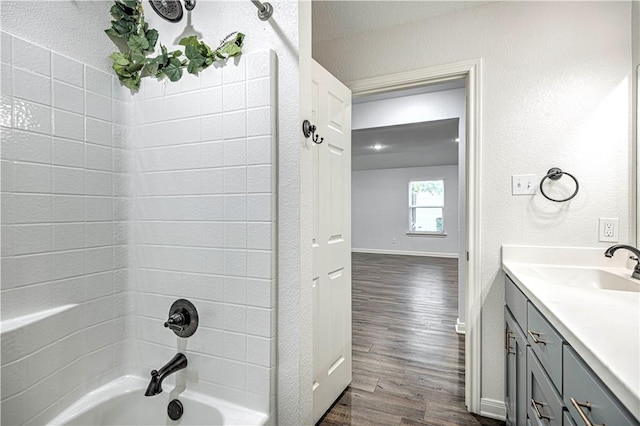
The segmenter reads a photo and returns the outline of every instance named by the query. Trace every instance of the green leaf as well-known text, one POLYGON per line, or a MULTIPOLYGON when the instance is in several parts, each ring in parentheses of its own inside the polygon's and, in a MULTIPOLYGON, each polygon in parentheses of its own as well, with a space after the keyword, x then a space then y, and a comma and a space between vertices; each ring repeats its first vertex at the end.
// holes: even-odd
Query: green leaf
POLYGON ((148 40, 142 35, 133 35, 128 39, 127 44, 132 51, 146 51, 150 45, 148 40))
POLYGON ((112 28, 108 28, 110 29, 104 30, 107 35, 115 37, 121 37, 121 35, 116 31, 112 28))
POLYGON ((169 60, 169 64, 165 67, 163 69, 164 74, 168 77, 170 81, 178 81, 182 76, 182 64, 180 60, 174 57, 169 60))
POLYGON ((154 29, 149 29, 151 30, 146 31, 145 36, 148 41, 149 46, 148 50, 151 51, 155 50, 156 43, 159 37, 158 31, 154 29))
POLYGON ((188 36, 190 37, 186 37, 182 38, 179 42, 179 45, 188 46, 194 46, 199 44, 199 43, 196 36, 188 36))
POLYGON ((238 33, 233 39, 223 44, 217 51, 225 58, 235 56, 242 53, 242 46, 244 38, 244 34, 238 33))

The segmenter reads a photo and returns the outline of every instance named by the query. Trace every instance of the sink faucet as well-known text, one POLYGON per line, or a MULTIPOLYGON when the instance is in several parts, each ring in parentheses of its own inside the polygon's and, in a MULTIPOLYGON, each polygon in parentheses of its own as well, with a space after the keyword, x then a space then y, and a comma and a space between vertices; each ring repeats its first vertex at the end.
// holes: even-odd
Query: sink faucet
POLYGON ((632 252, 636 256, 629 257, 637 262, 635 266, 632 274, 632 278, 636 279, 640 279, 640 250, 634 247, 628 245, 620 244, 616 244, 606 249, 604 255, 610 259, 618 249, 625 249, 632 252))
POLYGON ((162 381, 168 376, 178 371, 187 367, 187 357, 182 353, 178 353, 165 365, 159 370, 151 370, 151 379, 144 396, 153 396, 162 392, 162 381))

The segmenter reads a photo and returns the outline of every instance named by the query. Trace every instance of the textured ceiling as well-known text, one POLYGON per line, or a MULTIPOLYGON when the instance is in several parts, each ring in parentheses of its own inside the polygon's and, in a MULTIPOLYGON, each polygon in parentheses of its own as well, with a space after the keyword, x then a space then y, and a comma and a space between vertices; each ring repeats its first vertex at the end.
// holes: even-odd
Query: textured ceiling
POLYGON ((393 126, 354 130, 352 134, 352 170, 359 170, 429 166, 449 165, 458 164, 458 143, 454 142, 458 135, 458 119, 441 120, 393 126), (371 147, 376 144, 381 144, 385 147, 379 151, 371 147))
POLYGON ((312 19, 313 25, 312 32, 313 42, 327 41, 360 33, 424 19, 464 9, 486 4, 488 1, 413 1, 393 0, 381 1, 355 0, 319 1, 312 2, 312 19))

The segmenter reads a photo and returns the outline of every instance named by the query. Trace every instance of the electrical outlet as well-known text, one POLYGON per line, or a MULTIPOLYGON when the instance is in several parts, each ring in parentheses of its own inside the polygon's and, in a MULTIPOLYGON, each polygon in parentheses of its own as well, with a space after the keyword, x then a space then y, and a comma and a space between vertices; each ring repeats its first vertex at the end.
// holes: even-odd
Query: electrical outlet
POLYGON ((531 174, 527 175, 512 175, 512 195, 531 195, 535 194, 538 183, 538 179, 537 175, 531 174))
POLYGON ((599 218, 599 242, 618 242, 619 238, 618 236, 619 232, 619 218, 599 218))

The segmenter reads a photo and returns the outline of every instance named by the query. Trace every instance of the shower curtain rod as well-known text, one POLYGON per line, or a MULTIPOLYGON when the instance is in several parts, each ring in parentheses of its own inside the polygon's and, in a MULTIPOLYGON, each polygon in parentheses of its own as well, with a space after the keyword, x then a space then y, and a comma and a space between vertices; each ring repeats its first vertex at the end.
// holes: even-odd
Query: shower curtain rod
POLYGON ((258 9, 258 16, 260 20, 265 21, 269 19, 272 15, 273 11, 273 8, 269 2, 262 3, 258 0, 251 0, 251 1, 258 9))

